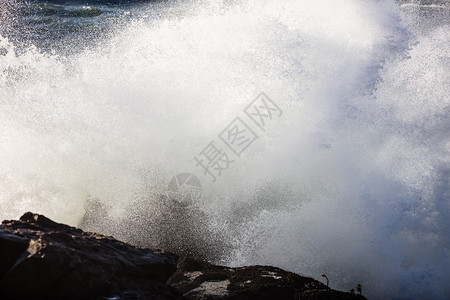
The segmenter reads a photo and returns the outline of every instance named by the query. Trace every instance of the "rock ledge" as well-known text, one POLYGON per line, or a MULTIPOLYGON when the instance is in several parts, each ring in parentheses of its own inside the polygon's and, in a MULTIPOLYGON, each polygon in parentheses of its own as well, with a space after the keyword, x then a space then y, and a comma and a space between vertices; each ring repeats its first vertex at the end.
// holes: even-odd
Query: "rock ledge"
POLYGON ((55 222, 42 215, 27 212, 17 221, 3 221, 0 227, 0 299, 231 299, 366 299, 361 296, 332 290, 314 279, 305 277, 270 266, 254 266, 234 268, 213 265, 203 261, 190 258, 179 258, 174 255, 163 251, 136 247, 116 240, 112 237, 83 231, 79 229, 55 222))

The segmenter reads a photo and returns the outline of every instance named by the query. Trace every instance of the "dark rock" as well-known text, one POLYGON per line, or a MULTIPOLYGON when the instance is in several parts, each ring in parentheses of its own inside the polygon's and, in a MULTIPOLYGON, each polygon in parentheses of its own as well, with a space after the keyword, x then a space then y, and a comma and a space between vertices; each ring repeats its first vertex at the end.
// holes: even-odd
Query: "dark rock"
POLYGON ((328 289, 325 285, 311 278, 304 277, 271 266, 254 266, 235 268, 213 265, 207 262, 190 258, 178 259, 175 255, 145 248, 140 248, 118 241, 111 237, 83 231, 79 229, 55 222, 41 215, 26 212, 18 221, 4 221, 0 227, 0 299, 163 299, 355 299, 366 299, 362 296, 328 289))
POLYGON ((181 299, 180 294, 173 288, 165 284, 168 278, 175 272, 177 259, 174 255, 155 250, 138 248, 118 241, 111 237, 93 233, 88 233, 66 225, 57 223, 41 215, 27 213, 17 221, 4 221, 0 227, 0 299, 92 299, 107 296, 122 296, 121 299, 181 299))
POLYGON ((184 296, 190 299, 256 299, 261 300, 286 299, 365 299, 364 297, 329 289, 323 284, 311 278, 300 276, 294 273, 277 268, 268 266, 254 266, 235 268, 216 266, 202 261, 186 258, 179 261, 177 271, 168 282, 182 292, 184 296))

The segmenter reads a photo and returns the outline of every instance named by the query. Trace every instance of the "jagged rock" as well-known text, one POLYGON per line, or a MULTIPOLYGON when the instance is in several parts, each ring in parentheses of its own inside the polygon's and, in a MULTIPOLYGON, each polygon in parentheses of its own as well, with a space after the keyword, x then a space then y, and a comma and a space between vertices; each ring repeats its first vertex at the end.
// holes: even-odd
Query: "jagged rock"
POLYGON ((26 212, 18 221, 4 221, 0 227, 0 299, 191 299, 366 299, 361 296, 332 290, 314 279, 305 277, 270 266, 254 266, 235 268, 213 265, 204 261, 188 258, 178 259, 175 255, 145 248, 140 248, 118 241, 111 237, 83 231, 79 229, 55 222, 41 215, 26 212))
POLYGON ((177 259, 174 255, 148 249, 137 248, 118 241, 111 237, 93 233, 89 233, 63 224, 59 224, 41 215, 26 213, 17 221, 4 221, 0 227, 0 299, 102 299, 103 296, 139 299, 181 299, 180 293, 164 283, 175 272, 177 259))
POLYGON ((267 266, 252 266, 236 268, 217 266, 201 261, 188 258, 179 260, 177 271, 168 282, 182 292, 184 296, 190 299, 256 299, 260 300, 287 299, 366 299, 362 296, 329 289, 323 284, 311 278, 303 277, 291 272, 285 271, 278 268, 267 266))

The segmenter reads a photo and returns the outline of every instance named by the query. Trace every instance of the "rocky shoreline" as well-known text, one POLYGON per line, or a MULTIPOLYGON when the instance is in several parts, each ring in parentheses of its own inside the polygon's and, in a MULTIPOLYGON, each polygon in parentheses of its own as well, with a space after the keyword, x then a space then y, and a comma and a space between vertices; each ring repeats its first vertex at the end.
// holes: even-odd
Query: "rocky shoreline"
POLYGON ((321 282, 270 266, 251 266, 235 268, 214 265, 198 259, 177 256, 163 251, 137 247, 117 240, 110 236, 93 233, 55 222, 42 215, 27 212, 18 220, 4 220, 0 226, 0 299, 366 299, 362 296, 330 289, 321 282))

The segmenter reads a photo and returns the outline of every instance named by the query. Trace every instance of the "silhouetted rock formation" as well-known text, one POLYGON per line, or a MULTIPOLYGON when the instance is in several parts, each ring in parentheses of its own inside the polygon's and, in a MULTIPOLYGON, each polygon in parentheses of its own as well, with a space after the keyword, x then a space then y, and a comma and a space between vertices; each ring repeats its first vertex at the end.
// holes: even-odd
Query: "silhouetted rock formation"
POLYGON ((93 233, 87 233, 73 227, 56 223, 42 215, 26 213, 17 221, 4 221, 0 228, 0 299, 91 299, 124 294, 155 299, 178 299, 182 296, 173 288, 164 284, 175 271, 177 259, 174 255, 148 249, 140 249, 116 240, 114 238, 93 233))
POLYGON ((213 265, 203 261, 190 258, 178 259, 175 255, 161 251, 137 247, 118 241, 111 237, 88 232, 52 221, 44 216, 28 212, 21 217, 19 221, 4 221, 0 227, 0 299, 366 299, 361 296, 329 289, 318 281, 276 268, 267 266, 256 266, 233 268, 213 265))
POLYGON ((179 261, 177 272, 172 277, 168 282, 182 292, 184 296, 190 299, 253 299, 263 300, 286 299, 365 299, 364 297, 329 289, 323 284, 311 278, 303 277, 291 272, 285 271, 279 268, 268 266, 251 266, 236 268, 231 268, 220 266, 216 266, 202 261, 186 258, 179 261))

